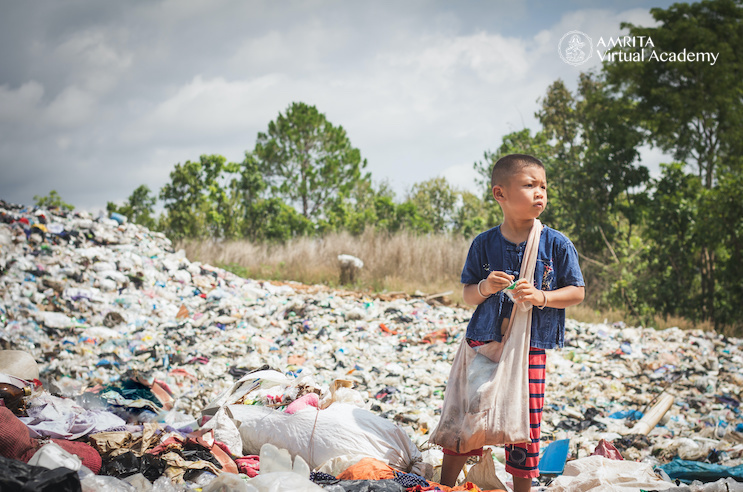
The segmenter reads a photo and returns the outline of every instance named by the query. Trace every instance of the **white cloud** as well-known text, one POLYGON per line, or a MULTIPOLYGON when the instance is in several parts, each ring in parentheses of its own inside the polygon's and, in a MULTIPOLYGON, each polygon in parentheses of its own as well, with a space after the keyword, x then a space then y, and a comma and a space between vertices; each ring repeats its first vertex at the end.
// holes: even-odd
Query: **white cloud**
POLYGON ((43 120, 56 127, 68 128, 72 127, 76 127, 88 122, 93 118, 96 112, 96 97, 90 93, 76 86, 69 86, 62 91, 49 105, 44 112, 43 120))
POLYGON ((33 80, 23 84, 15 90, 10 88, 6 85, 0 86, 0 122, 7 122, 15 125, 25 122, 29 122, 36 118, 38 114, 40 105, 44 94, 44 87, 38 82, 33 80))
POLYGON ((266 124, 273 115, 268 116, 269 110, 276 111, 274 98, 266 96, 287 82, 285 77, 274 73, 251 80, 228 81, 221 77, 208 79, 199 75, 189 82, 175 91, 170 97, 159 103, 140 119, 133 122, 124 134, 124 140, 138 142, 157 142, 163 140, 191 141, 195 138, 202 140, 209 137, 238 133, 260 122, 266 124))
POLYGON ((468 163, 451 166, 443 170, 440 174, 443 177, 454 187, 463 191, 469 191, 478 195, 482 190, 476 186, 476 181, 479 177, 477 173, 474 169, 472 163, 468 163))

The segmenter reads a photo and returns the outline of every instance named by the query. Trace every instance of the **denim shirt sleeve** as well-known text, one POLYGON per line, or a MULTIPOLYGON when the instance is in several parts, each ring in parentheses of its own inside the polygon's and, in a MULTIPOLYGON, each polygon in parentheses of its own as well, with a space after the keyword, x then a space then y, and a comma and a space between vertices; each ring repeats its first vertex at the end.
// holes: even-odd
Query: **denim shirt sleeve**
POLYGON ((488 273, 483 272, 483 260, 481 242, 482 236, 477 236, 473 241, 470 247, 461 276, 461 284, 475 284, 487 277, 488 273))
MULTIPOLYGON (((479 235, 474 239, 469 251, 461 276, 461 284, 475 284, 488 276, 491 270, 500 268, 496 260, 501 256, 501 250, 493 240, 498 234, 494 228, 479 235)), ((496 340, 500 341, 500 331, 495 329, 502 307, 502 293, 497 293, 490 296, 477 306, 468 324, 466 337, 475 340, 483 341, 496 340)))
POLYGON ((579 264, 579 260, 577 251, 574 245, 567 237, 563 236, 564 240, 557 244, 558 251, 555 257, 557 276, 557 288, 573 285, 574 286, 584 286, 585 284, 579 264))
MULTIPOLYGON (((584 280, 580 269, 577 251, 571 241, 561 233, 546 227, 543 231, 544 243, 540 243, 540 249, 535 274, 535 283, 537 288, 544 291, 552 291, 569 285, 584 286, 584 280)), ((532 312, 532 322, 531 345, 538 348, 550 349, 563 346, 565 333, 565 309, 547 308, 540 310, 535 308, 532 312)))

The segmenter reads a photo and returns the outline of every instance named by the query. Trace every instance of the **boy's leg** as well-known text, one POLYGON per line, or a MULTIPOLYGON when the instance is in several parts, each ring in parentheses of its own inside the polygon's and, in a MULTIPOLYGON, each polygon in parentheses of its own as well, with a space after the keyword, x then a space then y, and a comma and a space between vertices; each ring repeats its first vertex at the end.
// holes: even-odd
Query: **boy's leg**
POLYGON ((506 472, 513 474, 515 492, 528 491, 531 487, 531 479, 539 476, 538 464, 539 460, 539 450, 541 419, 544 400, 546 355, 545 350, 531 348, 529 354, 529 398, 530 420, 530 443, 506 446, 506 472))
POLYGON ((513 492, 529 492, 531 489, 532 478, 525 478, 513 476, 513 481, 514 487, 513 492))
POLYGON ((462 469, 468 458, 466 455, 454 455, 444 454, 442 464, 442 469, 440 483, 453 488, 456 484, 457 479, 462 469))
POLYGON ((460 454, 450 450, 446 449, 443 450, 444 454, 442 464, 442 470, 440 484, 451 487, 455 487, 457 479, 463 467, 470 456, 482 456, 483 449, 480 448, 469 452, 460 454))

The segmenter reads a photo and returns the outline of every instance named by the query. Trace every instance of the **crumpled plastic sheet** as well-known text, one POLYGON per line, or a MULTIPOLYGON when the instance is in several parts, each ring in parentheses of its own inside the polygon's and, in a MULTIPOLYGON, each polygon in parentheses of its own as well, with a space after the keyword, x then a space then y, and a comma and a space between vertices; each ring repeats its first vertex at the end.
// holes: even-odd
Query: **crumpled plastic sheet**
MULTIPOLYGON (((315 390, 326 403, 332 382, 338 379, 350 381, 350 387, 338 388, 338 399, 360 405, 400 425, 416 445, 426 447, 429 432, 436 426, 452 358, 472 313, 471 307, 443 306, 418 297, 374 296, 288 282, 267 282, 241 278, 214 266, 190 260, 163 235, 137 225, 89 215, 31 208, 0 202, 0 347, 28 350, 39 363, 45 389, 74 399, 86 391, 116 385, 133 375, 165 388, 174 405, 170 412, 160 409, 157 418, 170 425, 177 422, 194 427, 201 411, 249 371, 267 366, 286 374, 287 383, 253 389, 242 402, 281 409, 300 396, 315 390)), ((544 439, 571 438, 571 458, 590 456, 601 438, 614 443, 625 458, 659 465, 679 456, 731 467, 743 463, 743 427, 740 412, 743 354, 743 341, 709 332, 626 326, 622 323, 581 323, 568 319, 565 349, 548 352, 547 386, 542 431, 544 439), (674 396, 676 403, 646 439, 630 439, 633 424, 663 391, 674 396)))

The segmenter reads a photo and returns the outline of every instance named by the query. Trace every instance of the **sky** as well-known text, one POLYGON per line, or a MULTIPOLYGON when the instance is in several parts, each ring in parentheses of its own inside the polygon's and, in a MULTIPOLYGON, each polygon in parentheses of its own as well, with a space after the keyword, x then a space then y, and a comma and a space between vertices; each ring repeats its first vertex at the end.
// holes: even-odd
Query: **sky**
MULTIPOLYGON (((597 53, 578 67, 562 61, 558 47, 564 34, 577 29, 594 40, 620 36, 622 21, 644 26, 654 25, 649 9, 673 4, 665 0, 569 0, 557 2, 549 0, 264 1, 260 0, 136 0, 113 3, 94 0, 0 0, 0 200, 28 205, 53 190, 79 210, 102 211, 109 201, 121 204, 143 183, 157 194, 176 164, 207 154, 220 154, 237 163, 254 147, 257 134, 295 101, 314 105, 333 125, 344 127, 352 145, 360 150, 374 183, 388 182, 401 199, 414 184, 442 176, 459 189, 476 190, 475 162, 500 146, 504 135, 524 128, 539 129, 535 114, 549 85, 559 78, 574 90, 580 72, 600 68, 597 53)), ((654 149, 643 149, 642 163, 653 170, 669 159, 654 149)))

